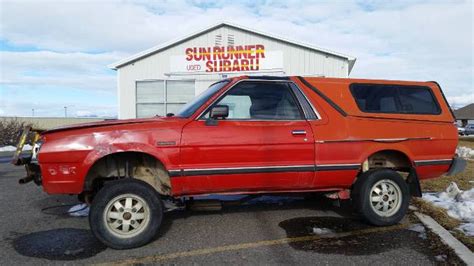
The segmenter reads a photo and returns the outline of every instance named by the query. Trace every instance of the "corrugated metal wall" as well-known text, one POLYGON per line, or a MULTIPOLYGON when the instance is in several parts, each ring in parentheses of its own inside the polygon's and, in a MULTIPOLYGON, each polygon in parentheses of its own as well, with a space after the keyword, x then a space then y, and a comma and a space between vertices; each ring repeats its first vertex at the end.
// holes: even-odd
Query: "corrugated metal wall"
MULTIPOLYGON (((119 118, 123 119, 136 117, 136 81, 155 79, 192 79, 196 80, 196 95, 203 91, 212 83, 223 78, 221 74, 177 75, 170 73, 170 62, 171 56, 184 54, 185 49, 189 47, 203 47, 214 46, 216 42, 216 35, 222 35, 222 45, 227 46, 227 36, 233 36, 235 45, 256 44, 264 44, 266 51, 281 51, 283 54, 283 68, 261 73, 267 75, 290 75, 313 76, 342 77, 347 77, 349 72, 349 63, 347 59, 290 44, 234 28, 224 26, 208 32, 188 41, 176 45, 168 49, 139 60, 131 64, 121 67, 117 70, 118 74, 118 84, 119 118)), ((228 76, 245 75, 245 71, 226 75, 228 76)))

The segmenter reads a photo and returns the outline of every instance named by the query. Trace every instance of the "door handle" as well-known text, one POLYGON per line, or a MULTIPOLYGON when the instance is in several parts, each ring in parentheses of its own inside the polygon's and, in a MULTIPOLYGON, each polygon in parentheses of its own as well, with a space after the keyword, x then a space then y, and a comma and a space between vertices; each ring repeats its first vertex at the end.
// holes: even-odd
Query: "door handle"
POLYGON ((304 130, 293 130, 292 133, 292 135, 306 135, 306 131, 304 130))

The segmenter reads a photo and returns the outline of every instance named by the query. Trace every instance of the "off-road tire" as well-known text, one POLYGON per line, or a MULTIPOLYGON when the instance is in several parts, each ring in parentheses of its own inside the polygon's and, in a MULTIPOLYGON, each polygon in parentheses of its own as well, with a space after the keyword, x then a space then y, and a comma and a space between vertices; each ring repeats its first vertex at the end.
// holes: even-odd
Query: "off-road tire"
MULTIPOLYGON (((156 190, 148 184, 140 180, 132 179, 124 179, 120 180, 108 182, 97 194, 94 198, 90 209, 89 220, 90 227, 95 237, 107 246, 114 249, 128 249, 142 246, 153 240, 159 230, 163 216, 163 204, 156 190), (124 219, 133 215, 130 207, 118 212, 116 208, 115 211, 107 211, 115 207, 112 201, 116 202, 124 197, 122 202, 126 204, 127 197, 135 199, 134 203, 142 202, 147 208, 147 215, 144 206, 140 210, 136 210, 140 205, 134 210, 134 215, 141 211, 144 213, 140 216, 148 217, 140 221, 146 221, 139 230, 133 228, 129 231, 137 230, 136 235, 120 235, 120 230, 124 230, 123 227, 113 228, 112 221, 121 222, 110 218, 109 213, 126 215, 127 211, 129 216, 119 216, 123 223, 132 223, 133 218, 124 219)), ((141 220, 136 220, 135 224, 141 220)))
MULTIPOLYGON (((401 175, 395 171, 388 169, 377 169, 375 170, 370 170, 360 175, 353 187, 351 196, 355 209, 362 217, 365 220, 371 224, 378 226, 386 226, 396 224, 401 221, 406 214, 411 196, 408 185, 401 175), (377 207, 372 205, 372 198, 377 196, 373 190, 375 185, 383 184, 385 181, 394 186, 392 187, 398 190, 400 197, 399 202, 399 206, 392 209, 393 213, 388 212, 383 215, 380 215, 381 210, 375 210, 377 207)), ((380 196, 385 200, 384 196, 380 196)), ((386 197, 392 196, 391 194, 386 197)))

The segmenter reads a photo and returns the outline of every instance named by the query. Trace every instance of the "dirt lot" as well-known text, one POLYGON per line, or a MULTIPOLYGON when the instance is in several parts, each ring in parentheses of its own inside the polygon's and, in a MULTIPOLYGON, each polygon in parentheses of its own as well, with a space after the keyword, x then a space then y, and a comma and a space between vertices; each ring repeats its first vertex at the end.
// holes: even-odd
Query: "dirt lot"
POLYGON ((175 211, 167 214, 158 238, 147 246, 133 250, 119 251, 106 248, 91 235, 86 217, 72 217, 66 214, 69 205, 78 203, 73 196, 48 196, 33 184, 18 185, 17 181, 24 174, 23 170, 4 163, 0 165, 0 204, 2 225, 0 232, 2 239, 0 246, 0 265, 18 264, 111 263, 139 264, 146 263, 187 264, 325 264, 337 265, 358 264, 399 264, 411 265, 447 263, 460 263, 457 258, 433 235, 425 230, 415 218, 408 216, 401 225, 383 228, 369 226, 360 221, 347 206, 335 207, 329 201, 318 199, 306 199, 299 197, 268 197, 263 200, 255 200, 245 205, 227 206, 222 211, 208 212, 175 211), (318 230, 331 232, 320 235, 318 230))

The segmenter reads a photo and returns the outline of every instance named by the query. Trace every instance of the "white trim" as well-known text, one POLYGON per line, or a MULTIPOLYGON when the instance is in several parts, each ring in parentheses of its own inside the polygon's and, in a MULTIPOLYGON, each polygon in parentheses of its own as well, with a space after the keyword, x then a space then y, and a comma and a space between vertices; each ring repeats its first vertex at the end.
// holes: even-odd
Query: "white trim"
POLYGON ((442 162, 447 161, 445 162, 450 161, 454 160, 451 158, 449 159, 440 159, 424 160, 415 160, 415 163, 419 163, 422 162, 420 163, 429 162, 439 162, 444 161, 442 162))
POLYGON ((315 167, 316 170, 319 167, 334 167, 343 166, 341 167, 348 166, 359 166, 362 164, 358 163, 346 163, 344 164, 315 164, 301 165, 279 166, 275 166, 271 165, 267 166, 243 167, 232 167, 210 168, 200 168, 174 169, 168 170, 168 172, 179 173, 177 172, 186 171, 210 171, 214 170, 218 171, 223 170, 235 170, 248 169, 252 170, 263 169, 272 168, 270 169, 292 168, 311 167, 315 167))
POLYGON ((350 73, 355 63, 356 59, 355 57, 340 53, 301 42, 292 40, 286 38, 271 34, 249 28, 232 23, 228 22, 221 22, 213 25, 204 29, 174 40, 153 47, 116 62, 108 65, 108 67, 115 70, 130 63, 138 60, 141 58, 146 57, 157 52, 171 47, 177 44, 198 36, 202 34, 218 28, 226 26, 231 27, 255 34, 264 36, 291 44, 309 49, 314 50, 328 54, 347 59, 349 62, 349 66, 348 73, 350 73))
POLYGON ((340 166, 359 166, 362 164, 358 163, 347 163, 343 164, 316 164, 317 167, 328 167, 337 166, 335 167, 340 166))
POLYGON ((412 138, 408 137, 406 138, 391 138, 371 139, 352 139, 332 140, 317 140, 314 142, 319 143, 327 143, 346 142, 365 142, 369 141, 382 142, 399 142, 403 141, 422 140, 433 140, 433 138, 431 137, 418 137, 412 138))
POLYGON ((252 170, 272 168, 272 169, 291 168, 311 167, 314 167, 314 165, 310 164, 308 165, 301 165, 281 166, 266 166, 246 167, 231 167, 225 168, 227 167, 221 168, 204 168, 184 169, 181 170, 185 171, 202 171, 217 170, 215 171, 224 170, 236 170, 247 169, 252 170))

